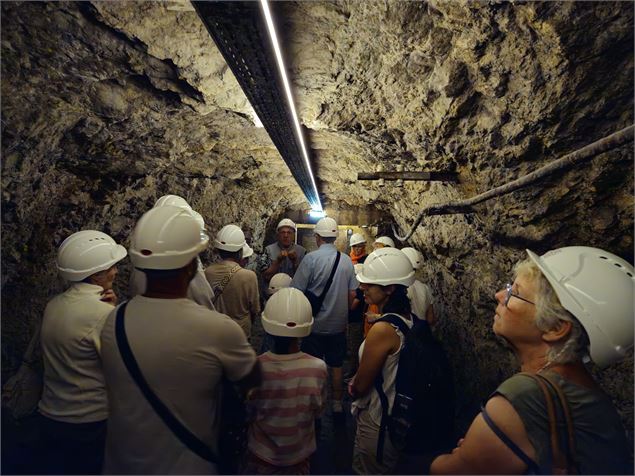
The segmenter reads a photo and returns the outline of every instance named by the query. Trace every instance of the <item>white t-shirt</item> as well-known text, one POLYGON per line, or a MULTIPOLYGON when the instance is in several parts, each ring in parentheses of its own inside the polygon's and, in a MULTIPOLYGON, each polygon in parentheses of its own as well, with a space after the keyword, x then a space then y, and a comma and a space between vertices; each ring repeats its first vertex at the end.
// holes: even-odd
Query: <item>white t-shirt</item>
MULTIPOLYGON (((137 296, 128 303, 125 318, 125 329, 131 349, 146 380, 157 396, 190 431, 216 451, 218 420, 217 404, 220 390, 219 382, 223 373, 232 381, 241 380, 251 371, 256 360, 256 355, 239 326, 227 316, 200 306, 188 299, 162 299, 137 296)), ((104 469, 105 474, 213 474, 217 471, 214 465, 200 458, 181 443, 155 412, 134 382, 121 358, 115 336, 116 310, 108 316, 101 335, 103 363, 110 405, 104 469)))
POLYGON ((73 283, 69 289, 50 300, 45 309, 42 324, 41 337, 44 365, 44 377, 43 394, 38 406, 40 413, 49 418, 68 423, 87 423, 105 420, 108 416, 108 404, 103 374, 99 357, 100 347, 99 335, 109 313, 113 310, 113 306, 100 300, 103 287, 80 282, 73 283))
POLYGON ((419 319, 424 320, 426 319, 426 314, 429 306, 433 304, 433 297, 429 286, 416 279, 413 284, 408 288, 407 293, 411 303, 412 311, 419 319))
MULTIPOLYGON (((212 310, 217 310, 213 304, 214 298, 214 293, 209 284, 205 276, 204 269, 199 258, 197 256, 197 272, 188 287, 187 293, 187 297, 195 302, 212 310)), ((146 289, 147 281, 145 273, 139 269, 133 268, 130 276, 129 285, 129 295, 132 297, 144 293, 146 289)))

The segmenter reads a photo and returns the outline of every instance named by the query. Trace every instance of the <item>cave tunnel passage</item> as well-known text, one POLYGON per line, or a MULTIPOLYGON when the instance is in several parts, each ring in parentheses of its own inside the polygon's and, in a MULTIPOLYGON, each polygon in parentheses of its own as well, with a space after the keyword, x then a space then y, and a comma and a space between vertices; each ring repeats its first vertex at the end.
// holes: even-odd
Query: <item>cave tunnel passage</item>
MULTIPOLYGON (((227 223, 240 225, 257 256, 275 239, 277 222, 286 217, 298 223, 298 241, 310 248, 315 243, 306 195, 199 16, 189 2, 1 2, 1 180, 2 384, 16 374, 48 302, 68 286, 58 275, 55 253, 65 238, 82 229, 102 230, 128 249, 135 222, 164 194, 179 194, 202 216, 211 239, 227 223)), ((548 2, 508 3, 390 2, 276 2, 274 9, 288 76, 319 193, 326 212, 341 225, 337 248, 347 253, 350 233, 360 232, 369 238, 406 232, 422 209, 437 204, 460 202, 510 182, 633 124, 633 60, 634 28, 632 2, 548 2), (402 172, 420 174, 443 172, 453 180, 381 180, 402 172)), ((433 331, 448 349, 456 388, 456 427, 459 435, 467 429, 482 401, 519 368, 514 356, 493 334, 494 296, 511 278, 514 264, 527 257, 526 248, 539 254, 570 245, 597 246, 633 263, 634 153, 630 142, 600 154, 572 170, 560 171, 527 187, 451 215, 425 216, 407 241, 395 245, 416 247, 425 259, 416 277, 431 286, 438 323, 433 331)), ((603 370, 592 366, 592 374, 614 402, 632 445, 633 439, 633 354, 603 370)), ((3 464, 8 451, 19 459, 33 436, 27 423, 14 427, 3 405, 3 464)), ((345 472, 346 457, 338 467, 322 456, 347 448, 326 421, 321 434, 330 443, 320 448, 324 472, 345 472)), ((132 266, 128 259, 121 264, 114 291, 126 299, 132 266)), ((215 260, 210 248, 200 255, 204 266, 215 260)))

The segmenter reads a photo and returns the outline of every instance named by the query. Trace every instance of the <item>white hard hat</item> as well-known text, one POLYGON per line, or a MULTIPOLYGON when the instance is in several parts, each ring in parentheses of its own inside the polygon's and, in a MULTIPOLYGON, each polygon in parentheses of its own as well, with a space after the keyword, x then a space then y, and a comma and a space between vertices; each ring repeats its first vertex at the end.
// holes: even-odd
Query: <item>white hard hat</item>
POLYGON ((253 249, 246 243, 245 243, 242 248, 242 258, 247 258, 253 255, 253 249))
POLYGON ((233 252, 241 250, 246 243, 243 231, 236 225, 231 224, 223 227, 217 234, 214 240, 214 247, 218 249, 233 252))
POLYGON ((293 229, 295 232, 296 228, 296 225, 292 220, 285 218, 278 223, 276 230, 278 230, 283 227, 289 227, 293 229))
POLYGON ((338 233, 338 226, 336 222, 333 218, 328 217, 324 217, 319 220, 316 224, 314 229, 314 233, 319 235, 322 237, 337 237, 338 233))
POLYGON ((205 223, 203 218, 201 214, 192 209, 189 209, 190 212, 197 222, 201 228, 202 229, 204 230, 205 228, 205 223))
POLYGON ((381 243, 385 245, 386 247, 390 247, 394 248, 395 244, 393 240, 389 237, 385 236, 382 236, 375 239, 374 243, 381 243))
POLYGON ((165 206, 175 206, 183 208, 191 208, 187 201, 183 198, 181 196, 168 194, 170 195, 165 195, 159 198, 155 203, 153 208, 165 206))
POLYGON ((350 246, 354 246, 359 244, 366 243, 366 239, 363 235, 358 233, 355 233, 351 236, 350 241, 350 246))
POLYGON ((267 291, 267 295, 272 295, 281 289, 290 287, 292 280, 291 276, 285 273, 276 273, 271 279, 267 291))
POLYGON ((364 265, 361 263, 359 263, 354 265, 354 271, 357 276, 362 270, 364 265))
POLYGON ((410 261, 406 255, 401 251, 395 248, 382 248, 372 252, 365 260, 362 271, 357 275, 357 279, 360 283, 375 284, 384 286, 394 284, 398 284, 406 286, 410 286, 415 280, 415 274, 410 261))
POLYGON ((63 241, 58 250, 57 259, 57 266, 60 276, 69 281, 80 281, 98 272, 106 270, 127 256, 126 248, 116 243, 109 235, 102 232, 93 230, 84 230, 72 234, 63 241))
POLYGON ((400 249, 408 257, 412 264, 412 267, 416 270, 420 268, 423 264, 423 257, 422 253, 414 248, 410 247, 400 249))
POLYGON ((590 343, 590 357, 598 366, 603 367, 623 358, 633 348, 634 332, 634 306, 635 272, 633 266, 617 256, 597 248, 578 246, 571 246, 550 251, 540 257, 531 251, 527 250, 529 257, 539 268, 553 288, 562 306, 577 318, 587 333, 590 343))
POLYGON ((303 293, 299 289, 289 287, 282 289, 269 298, 262 314, 262 324, 265 331, 269 334, 274 336, 291 337, 307 337, 311 332, 313 322, 312 309, 309 301, 303 293))
POLYGON ((147 211, 137 223, 133 231, 129 250, 132 263, 136 268, 162 270, 178 269, 185 266, 208 246, 209 238, 189 211, 179 207, 166 205, 147 211))

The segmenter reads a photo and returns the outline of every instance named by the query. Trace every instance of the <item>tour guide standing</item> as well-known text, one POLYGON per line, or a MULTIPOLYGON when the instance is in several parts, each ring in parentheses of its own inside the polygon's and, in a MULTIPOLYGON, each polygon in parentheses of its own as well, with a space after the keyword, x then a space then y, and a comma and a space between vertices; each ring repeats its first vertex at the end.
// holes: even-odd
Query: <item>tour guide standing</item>
POLYGON ((199 456, 180 440, 155 411, 138 385, 139 379, 132 377, 122 358, 122 328, 125 333, 131 352, 149 388, 177 420, 198 439, 217 454, 219 387, 223 375, 244 389, 259 385, 260 373, 255 354, 239 325, 229 317, 201 306, 186 297, 189 283, 198 270, 196 258, 208 245, 209 239, 191 214, 179 207, 165 206, 152 209, 143 215, 134 229, 129 252, 134 266, 146 272, 147 286, 145 294, 136 296, 109 315, 101 335, 103 365, 110 407, 104 467, 104 474, 215 474, 217 470, 214 464, 199 456))
POLYGON ((292 220, 285 218, 278 223, 277 228, 277 242, 266 246, 264 252, 259 258, 258 269, 262 275, 265 286, 270 280, 276 273, 284 273, 293 277, 297 269, 305 255, 306 251, 302 246, 295 244, 296 225, 292 220))
MULTIPOLYGON (((302 340, 302 351, 323 359, 331 369, 333 397, 332 410, 338 413, 342 412, 342 366, 346 350, 346 329, 348 318, 348 311, 358 285, 350 257, 340 252, 340 258, 328 291, 325 295, 319 311, 315 313, 315 320, 311 334, 302 340)), ((318 221, 314 230, 318 249, 306 255, 297 270, 291 285, 304 292, 309 292, 316 296, 322 295, 334 265, 338 251, 334 244, 338 231, 336 220, 326 216, 318 221)))

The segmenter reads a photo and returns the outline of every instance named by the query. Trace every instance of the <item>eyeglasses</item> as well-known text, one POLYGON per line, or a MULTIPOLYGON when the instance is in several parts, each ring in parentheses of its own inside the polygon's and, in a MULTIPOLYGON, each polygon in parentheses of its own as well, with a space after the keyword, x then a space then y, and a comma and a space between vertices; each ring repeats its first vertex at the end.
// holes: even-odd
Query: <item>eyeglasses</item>
POLYGON ((505 307, 508 307, 508 303, 512 296, 516 298, 526 302, 530 304, 535 305, 535 303, 526 299, 522 297, 517 294, 513 293, 512 289, 512 285, 511 283, 507 283, 505 287, 506 291, 506 294, 504 302, 505 307))

